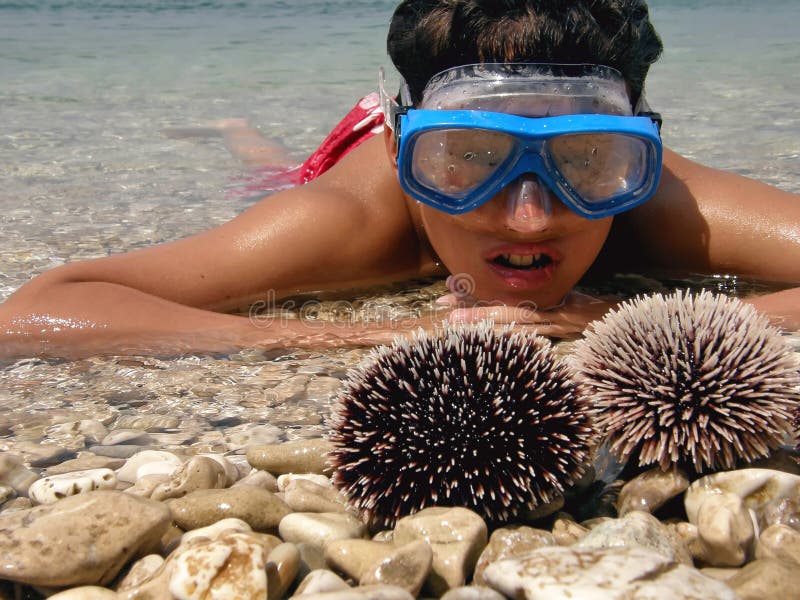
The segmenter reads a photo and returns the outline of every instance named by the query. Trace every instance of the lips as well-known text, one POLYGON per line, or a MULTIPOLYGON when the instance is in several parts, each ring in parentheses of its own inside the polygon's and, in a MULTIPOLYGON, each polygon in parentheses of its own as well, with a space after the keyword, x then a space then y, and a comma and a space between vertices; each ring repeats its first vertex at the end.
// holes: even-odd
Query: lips
POLYGON ((483 255, 491 271, 503 280, 504 284, 510 287, 530 289, 540 287, 552 279, 553 273, 558 264, 562 259, 561 253, 550 244, 534 243, 530 244, 509 244, 492 248, 483 255))

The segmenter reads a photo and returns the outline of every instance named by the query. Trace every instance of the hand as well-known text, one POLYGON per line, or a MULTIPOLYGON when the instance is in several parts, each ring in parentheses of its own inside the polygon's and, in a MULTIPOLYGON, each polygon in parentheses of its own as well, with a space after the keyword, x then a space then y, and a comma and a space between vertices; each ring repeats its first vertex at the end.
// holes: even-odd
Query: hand
POLYGON ((578 292, 570 292, 561 305, 550 310, 537 310, 531 305, 510 306, 506 305, 476 306, 473 298, 451 293, 439 299, 436 303, 454 306, 448 317, 450 322, 472 322, 491 318, 496 324, 514 323, 534 329, 541 335, 560 337, 568 337, 581 334, 590 322, 600 319, 617 304, 578 292))

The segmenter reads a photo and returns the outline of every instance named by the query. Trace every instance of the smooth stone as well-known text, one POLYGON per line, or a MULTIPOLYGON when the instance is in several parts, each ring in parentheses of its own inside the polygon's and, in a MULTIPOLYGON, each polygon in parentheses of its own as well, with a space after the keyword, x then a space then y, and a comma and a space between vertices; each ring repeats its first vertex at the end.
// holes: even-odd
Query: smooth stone
POLYGON ((199 537, 205 537, 212 540, 216 539, 225 532, 252 532, 252 529, 248 523, 238 518, 225 518, 207 526, 193 529, 184 533, 181 537, 181 543, 186 543, 192 539, 199 537))
POLYGON ((45 477, 34 482, 28 490, 29 498, 40 504, 50 504, 67 497, 98 490, 111 490, 115 488, 117 483, 117 477, 113 470, 105 468, 79 471, 45 477))
POLYGON ((634 511, 628 513, 620 519, 612 519, 604 522, 591 530, 571 547, 578 549, 598 549, 621 547, 644 547, 660 554, 671 561, 693 566, 693 561, 688 549, 680 538, 648 512, 640 511, 634 511))
POLYGON ((146 445, 129 445, 118 445, 108 446, 96 445, 88 447, 87 450, 98 456, 104 456, 109 458, 122 459, 128 459, 141 452, 151 450, 152 452, 152 448, 146 445))
POLYGON ((483 578, 483 572, 488 565, 498 560, 517 557, 541 547, 557 545, 555 536, 548 531, 525 526, 508 526, 494 531, 489 538, 488 544, 480 555, 476 564, 473 576, 473 583, 482 586, 486 584, 483 578))
POLYGON ((751 562, 745 566, 735 575, 726 581, 727 585, 734 590, 739 600, 788 600, 792 598, 797 598, 797 593, 800 588, 800 571, 795 564, 773 559, 760 559, 751 562))
POLYGON ((152 444, 153 440, 147 432, 137 429, 117 429, 110 432, 100 441, 100 445, 105 446, 128 445, 134 445, 139 446, 152 444))
POLYGON ((524 509, 516 515, 515 520, 524 523, 533 523, 541 519, 551 515, 561 510, 565 504, 565 500, 563 496, 558 496, 549 502, 530 509, 524 509))
POLYGON ((759 526, 763 530, 773 525, 780 524, 789 526, 800 532, 800 497, 797 498, 783 498, 771 501, 762 508, 759 515, 759 526))
POLYGON ((324 549, 325 562, 338 571, 343 573, 355 581, 359 581, 361 577, 367 570, 381 562, 392 554, 395 549, 394 545, 362 539, 342 539, 329 542, 324 549))
POLYGON ((169 415, 151 414, 145 414, 141 415, 125 415, 121 416, 116 420, 115 425, 117 430, 127 429, 128 430, 142 430, 150 433, 159 432, 170 429, 176 429, 180 426, 181 422, 178 417, 169 415))
POLYGON ((40 477, 37 473, 29 469, 24 465, 21 457, 7 452, 0 453, 0 485, 11 487, 18 495, 27 497, 28 489, 40 477))
POLYGON ((278 443, 282 434, 281 428, 271 425, 262 425, 258 426, 250 426, 246 429, 230 432, 225 435, 224 440, 230 449, 234 451, 254 445, 270 445, 278 443))
POLYGON ((426 541, 416 540, 397 548, 387 557, 363 571, 358 580, 360 585, 394 585, 405 589, 414 596, 418 595, 430 572, 432 566, 433 554, 431 547, 426 541))
POLYGON ((687 490, 689 486, 689 481, 685 473, 679 469, 674 468, 665 472, 658 468, 654 468, 635 477, 626 483, 622 488, 617 500, 617 510, 620 518, 632 511, 642 511, 653 513, 671 499, 687 490))
POLYGON ((58 502, 8 514, 0 514, 0 578, 36 585, 67 586, 98 584, 102 585, 111 581, 132 556, 157 544, 170 522, 170 511, 161 503, 138 498, 121 492, 100 490, 66 498, 58 502), (59 544, 53 545, 50 540, 60 540, 59 544))
POLYGON ((540 548, 520 558, 502 560, 489 565, 483 575, 492 588, 511 598, 524 599, 542 599, 619 600, 623 598, 657 600, 737 600, 734 592, 725 584, 703 575, 696 569, 670 561, 660 554, 642 547, 625 547, 598 549, 583 549, 571 547, 554 546, 540 548))
POLYGON ((167 502, 176 524, 183 529, 190 530, 210 525, 221 519, 233 517, 245 521, 256 531, 273 531, 291 511, 287 505, 273 493, 254 487, 240 486, 225 489, 197 490, 181 498, 172 499, 167 502))
POLYGON ((105 587, 93 586, 79 586, 81 587, 72 588, 47 597, 51 600, 116 600, 118 597, 117 593, 105 587))
POLYGON ((7 501, 17 497, 17 493, 12 487, 4 485, 0 485, 0 507, 7 501))
POLYGON ((738 573, 742 569, 735 568, 707 567, 699 569, 702 573, 719 581, 726 581, 738 573))
POLYGON ((398 520, 394 530, 394 541, 399 546, 418 540, 426 541, 431 546, 433 553, 432 569, 427 581, 427 587, 434 596, 440 596, 449 589, 463 585, 473 570, 479 556, 488 543, 486 524, 480 516, 466 508, 458 507, 430 507, 398 520))
POLYGON ((563 546, 570 546, 579 540, 590 531, 588 528, 583 526, 576 522, 571 517, 563 516, 557 518, 554 522, 552 532, 558 545, 563 546))
POLYGON ((262 470, 254 469, 249 473, 235 483, 234 483, 232 487, 244 485, 252 486, 261 488, 271 492, 277 492, 278 490, 276 478, 272 474, 262 470))
POLYGON ((332 483, 329 477, 315 473, 307 473, 303 474, 295 473, 288 473, 277 476, 278 491, 285 492, 291 482, 300 480, 309 481, 319 486, 330 488, 332 487, 332 483))
POLYGON ((307 594, 315 594, 345 590, 350 589, 346 582, 332 571, 325 569, 316 569, 309 572, 302 580, 295 591, 293 597, 301 596, 307 594))
POLYGON ((174 597, 186 600, 203 600, 213 598, 229 598, 239 600, 263 600, 267 595, 266 557, 262 545, 246 533, 228 533, 215 540, 197 540, 185 551, 177 555, 171 568, 168 589, 174 597))
POLYGON ((240 474, 238 469, 235 464, 234 464, 223 455, 216 453, 207 453, 198 455, 199 456, 211 459, 217 462, 222 468, 226 476, 226 480, 225 487, 229 487, 235 483, 236 481, 240 479, 240 474))
POLYGON ((134 563, 117 585, 116 589, 118 592, 128 590, 137 587, 152 577, 164 563, 165 559, 160 554, 150 554, 143 557, 134 563))
POLYGON ((330 472, 330 468, 327 463, 327 455, 335 448, 332 442, 319 438, 314 439, 301 440, 271 445, 252 445, 247 450, 247 460, 254 468, 267 471, 276 475, 291 473, 311 473, 326 474, 330 472))
POLYGON ((143 477, 153 475, 163 475, 169 478, 179 470, 184 463, 182 461, 180 465, 176 466, 167 461, 153 461, 141 465, 136 471, 137 479, 143 477))
POLYGON ((51 426, 45 430, 45 434, 49 437, 56 435, 81 435, 87 444, 97 444, 108 435, 108 430, 104 424, 99 421, 91 419, 74 421, 51 426))
POLYGON ((300 596, 304 600, 414 600, 414 597, 407 591, 400 587, 385 585, 374 585, 370 586, 361 586, 346 590, 318 593, 311 593, 300 596))
POLYGON ((294 479, 289 482, 284 493, 284 500, 291 509, 297 512, 347 512, 344 498, 334 487, 320 485, 310 480, 300 479, 294 479))
POLYGON ((90 455, 88 456, 81 456, 47 468, 46 472, 46 476, 50 476, 102 468, 115 470, 123 466, 125 460, 102 456, 90 455))
POLYGON ((195 456, 174 471, 167 482, 158 485, 152 492, 150 497, 154 500, 162 500, 182 497, 197 490, 225 488, 229 477, 225 472, 224 468, 218 461, 202 456, 195 456))
POLYGON ((379 531, 372 536, 372 541, 384 543, 394 543, 394 531, 389 529, 390 530, 385 530, 379 531))
POLYGON ((280 522, 279 529, 280 537, 288 542, 312 544, 324 550, 325 546, 331 542, 338 540, 362 538, 366 532, 366 525, 349 513, 292 513, 286 515, 280 522))
POLYGON ((756 534, 753 517, 739 496, 731 493, 721 493, 706 498, 695 517, 698 536, 694 546, 690 547, 693 556, 707 566, 724 567, 737 567, 745 563, 753 554, 756 534))
POLYGON ((6 501, 2 506, 2 510, 0 513, 4 514, 28 509, 33 507, 33 503, 28 497, 18 497, 6 501))
MULTIPOLYGON (((126 492, 144 498, 150 498, 157 487, 168 482, 170 476, 161 474, 154 474, 152 475, 145 475, 138 478, 134 484, 124 490, 126 492)), ((118 482, 121 484, 131 485, 126 482, 118 482)))
POLYGON ((293 582, 298 572, 300 563, 300 555, 295 545, 290 543, 281 543, 272 549, 268 554, 266 565, 268 585, 268 600, 278 600, 283 597, 293 582))
POLYGON ((24 461, 32 467, 48 467, 65 461, 75 457, 75 451, 64 447, 58 444, 38 443, 25 441, 14 444, 14 451, 21 453, 24 461))
POLYGON ((450 590, 441 597, 441 600, 505 600, 505 596, 494 590, 488 587, 477 585, 472 585, 468 586, 461 586, 450 590))
POLYGON ((300 565, 298 575, 301 579, 314 570, 328 569, 328 565, 324 556, 324 550, 311 544, 303 543, 297 543, 296 546, 300 554, 300 565))
POLYGON ((800 476, 767 469, 742 469, 735 471, 720 472, 702 478, 692 483, 685 494, 684 502, 689 522, 695 523, 700 509, 705 500, 725 492, 734 494, 741 498, 745 507, 754 511, 758 517, 764 507, 774 500, 800 497, 800 476))
POLYGON ((777 559, 800 566, 800 533, 788 526, 779 524, 773 525, 761 532, 756 548, 755 556, 760 559, 771 558, 777 559))
POLYGON ((165 451, 146 450, 137 453, 129 458, 123 466, 117 471, 117 475, 120 480, 135 483, 138 478, 144 475, 157 473, 169 475, 183 464, 183 461, 173 453, 165 451), (156 465, 159 463, 163 464, 164 468, 160 470, 155 470, 155 467, 144 469, 151 465, 156 465))

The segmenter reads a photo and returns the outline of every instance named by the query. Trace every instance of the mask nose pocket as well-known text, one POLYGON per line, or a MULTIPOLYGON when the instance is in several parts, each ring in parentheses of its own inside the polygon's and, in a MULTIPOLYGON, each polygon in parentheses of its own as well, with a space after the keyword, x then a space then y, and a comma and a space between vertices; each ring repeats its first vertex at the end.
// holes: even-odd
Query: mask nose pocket
POLYGON ((506 213, 508 225, 513 229, 520 231, 535 230, 548 220, 551 213, 552 202, 550 190, 535 174, 523 174, 506 187, 506 213))

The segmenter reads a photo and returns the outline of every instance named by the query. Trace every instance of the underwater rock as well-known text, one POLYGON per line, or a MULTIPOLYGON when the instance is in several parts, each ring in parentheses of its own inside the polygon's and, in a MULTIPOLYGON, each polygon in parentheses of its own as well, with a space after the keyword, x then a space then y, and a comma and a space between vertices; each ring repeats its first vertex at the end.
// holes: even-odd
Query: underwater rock
POLYGON ((495 530, 490 536, 488 544, 479 557, 474 571, 473 582, 479 585, 484 585, 483 572, 488 565, 502 559, 518 557, 540 547, 557 545, 555 537, 551 532, 526 526, 510 526, 495 530))
POLYGON ((748 564, 726 582, 735 592, 739 600, 787 600, 794 596, 790 595, 800 589, 800 571, 795 564, 773 559, 759 559, 748 564))
POLYGON ((348 513, 290 513, 281 520, 279 527, 280 536, 284 541, 296 543, 306 543, 317 547, 323 551, 328 543, 338 540, 362 538, 366 532, 366 526, 352 515, 348 513))
POLYGON ((289 543, 280 543, 268 552, 266 566, 268 585, 268 600, 278 600, 282 598, 293 582, 298 572, 300 564, 300 555, 296 545, 289 543))
POLYGON ((755 555, 758 559, 771 558, 777 559, 800 566, 800 533, 788 526, 787 525, 773 525, 761 532, 757 543, 755 555))
POLYGON ((202 456, 197 456, 184 463, 171 474, 169 480, 156 486, 149 497, 154 500, 165 500, 171 498, 179 498, 197 490, 218 489, 226 487, 228 476, 225 472, 224 468, 218 461, 202 456))
POLYGON ((123 459, 81 453, 78 457, 47 468, 45 472, 46 476, 59 475, 72 472, 103 468, 115 470, 124 465, 123 459))
POLYGON ((505 596, 488 587, 473 585, 468 586, 461 586, 450 590, 441 597, 441 600, 505 600, 505 596))
POLYGON ((767 505, 775 500, 800 498, 800 476, 766 469, 740 469, 742 470, 721 472, 701 478, 691 484, 684 497, 685 508, 690 522, 695 522, 698 511, 706 499, 724 492, 733 493, 743 500, 745 506, 755 511, 757 517, 767 505))
POLYGON ((98 586, 81 586, 63 591, 48 597, 53 600, 116 600, 118 597, 117 593, 110 589, 98 586))
POLYGON ((346 582, 332 571, 325 569, 315 569, 307 574, 302 580, 295 591, 293 597, 309 594, 315 594, 346 590, 350 589, 346 582))
POLYGON ((342 539, 329 542, 324 549, 326 563, 357 582, 367 569, 391 555, 395 548, 394 544, 361 539, 342 539))
POLYGON ((67 497, 96 490, 113 490, 117 484, 117 476, 111 469, 101 468, 82 471, 71 472, 60 475, 53 475, 38 480, 31 485, 28 492, 30 498, 40 504, 50 504, 67 497))
POLYGON ((288 473, 312 473, 325 474, 330 472, 327 462, 328 453, 335 448, 329 440, 317 439, 300 440, 271 445, 254 445, 247 448, 247 460, 254 468, 266 471, 276 475, 288 473))
POLYGON ((597 549, 581 549, 555 546, 540 548, 521 558, 501 560, 488 566, 483 575, 490 585, 510 598, 534 600, 540 598, 579 598, 583 600, 617 600, 621 598, 646 598, 650 600, 737 600, 734 592, 725 584, 703 575, 696 569, 670 561, 662 555, 641 547, 597 549))
POLYGON ((457 507, 431 507, 398 520, 394 530, 394 542, 399 546, 421 539, 431 545, 433 556, 431 572, 426 583, 426 589, 435 596, 440 596, 449 589, 463 585, 473 570, 480 554, 487 545, 487 526, 481 517, 468 509, 457 507))
POLYGON ((687 565, 693 566, 692 557, 682 540, 648 512, 640 511, 634 511, 619 519, 612 519, 605 522, 592 529, 571 547, 578 549, 598 549, 621 547, 643 547, 660 554, 670 561, 687 565))
POLYGON ((139 429, 131 429, 119 428, 108 433, 99 443, 102 446, 112 446, 125 445, 142 446, 151 444, 153 440, 147 432, 139 429))
POLYGON ((291 509, 297 512, 346 512, 345 498, 330 485, 326 487, 317 484, 312 481, 303 479, 295 479, 290 482, 284 491, 284 500, 291 509))
POLYGON ((35 585, 58 586, 105 584, 111 581, 128 560, 140 551, 153 547, 170 523, 169 509, 161 503, 142 499, 121 492, 100 490, 66 498, 55 503, 15 512, 0 514, 0 578, 35 585))
POLYGON ((674 468, 664 471, 660 468, 656 467, 636 476, 625 484, 620 491, 617 502, 617 508, 620 518, 629 512, 638 510, 652 513, 674 497, 686 491, 689 485, 689 481, 684 472, 679 469, 674 468))
POLYGON ((125 463, 117 472, 117 476, 120 481, 135 483, 139 477, 149 474, 163 474, 170 475, 182 465, 183 461, 173 453, 165 451, 145 450, 137 453, 130 457, 125 463))
POLYGON ((24 466, 21 456, 6 452, 0 453, 0 485, 6 486, 11 488, 15 491, 17 495, 27 497, 29 487, 39 478, 38 474, 24 466))
POLYGON ((358 580, 360 585, 376 585, 381 584, 392 585, 406 589, 409 593, 415 596, 419 593, 428 576, 432 566, 433 554, 431 547, 426 541, 418 540, 398 547, 385 558, 362 572, 358 580))
POLYGON ((693 556, 709 566, 722 567, 739 567, 752 556, 757 532, 752 514, 745 506, 741 498, 734 494, 726 492, 708 496, 702 504, 694 517, 697 528, 697 540, 690 548, 693 556))
POLYGON ((245 521, 256 531, 274 531, 283 518, 291 512, 288 506, 275 494, 259 488, 247 486, 240 486, 224 489, 216 489, 196 490, 181 498, 173 499, 167 501, 175 523, 184 530, 189 530, 210 525, 220 520, 233 517, 245 521))

